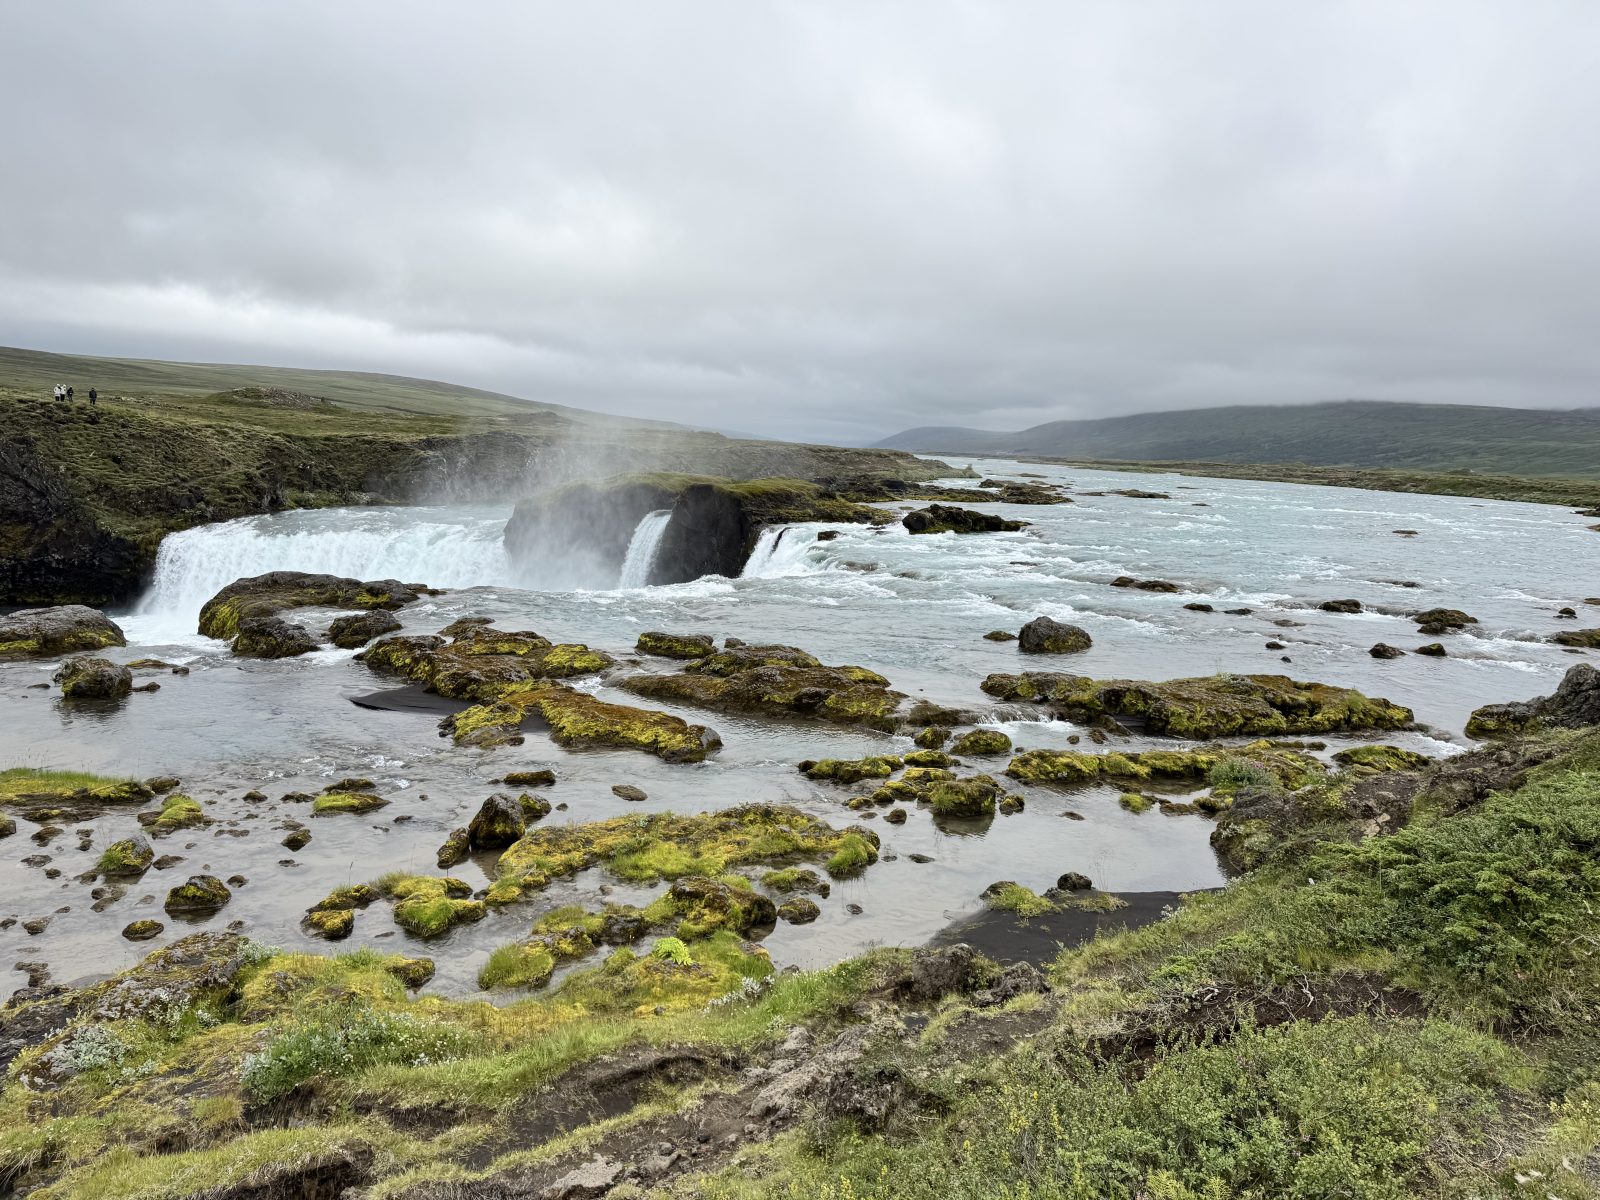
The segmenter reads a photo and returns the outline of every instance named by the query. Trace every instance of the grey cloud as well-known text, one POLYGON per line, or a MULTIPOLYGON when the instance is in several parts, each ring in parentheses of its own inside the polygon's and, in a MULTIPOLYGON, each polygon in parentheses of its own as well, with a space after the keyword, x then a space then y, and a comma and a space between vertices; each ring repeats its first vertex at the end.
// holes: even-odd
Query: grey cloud
POLYGON ((91 352, 228 357, 428 374, 565 403, 789 436, 863 441, 914 423, 1014 426, 1065 417, 1237 402, 1292 402, 1347 396, 1559 406, 1593 403, 1600 356, 1593 199, 1600 191, 1600 10, 1585 2, 1195 3, 573 4, 380 0, 259 5, 87 0, 0 11, 6 186, 0 190, 0 339, 91 352))

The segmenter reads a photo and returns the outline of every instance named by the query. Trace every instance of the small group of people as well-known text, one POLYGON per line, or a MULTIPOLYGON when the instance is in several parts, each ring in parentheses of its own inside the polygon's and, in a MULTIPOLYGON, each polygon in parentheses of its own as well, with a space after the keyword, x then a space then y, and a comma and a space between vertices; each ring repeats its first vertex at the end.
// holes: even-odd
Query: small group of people
MULTIPOLYGON (((56 401, 72 402, 74 398, 74 390, 70 385, 58 384, 54 388, 54 397, 56 401)), ((97 405, 98 397, 97 388, 91 387, 88 393, 88 400, 91 405, 97 405)))

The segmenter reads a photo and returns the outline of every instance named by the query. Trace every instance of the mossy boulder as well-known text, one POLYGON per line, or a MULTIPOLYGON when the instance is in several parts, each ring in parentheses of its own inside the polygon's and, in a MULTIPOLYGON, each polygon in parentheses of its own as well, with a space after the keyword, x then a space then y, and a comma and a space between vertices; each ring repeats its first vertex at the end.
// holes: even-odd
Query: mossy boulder
POLYGON ((789 806, 751 804, 693 816, 668 812, 631 815, 587 824, 543 827, 531 830, 503 853, 496 866, 497 879, 487 898, 492 903, 507 903, 530 891, 541 890, 554 880, 600 864, 616 877, 635 883, 697 875, 717 879, 739 866, 822 860, 839 853, 854 836, 789 806))
POLYGON ((1435 608, 1415 613, 1412 618, 1418 624, 1419 632, 1429 635, 1457 632, 1468 625, 1477 623, 1477 618, 1457 609, 1435 608))
MULTIPOLYGON (((684 876, 674 881, 662 899, 645 910, 647 916, 659 907, 674 920, 673 931, 679 938, 692 939, 705 937, 718 930, 724 929, 743 934, 769 929, 777 922, 777 910, 771 899, 745 886, 699 876, 684 876)), ((664 923, 652 916, 650 922, 654 925, 664 923)))
POLYGON ((198 874, 191 877, 184 883, 170 889, 163 905, 169 915, 200 916, 216 912, 231 900, 232 892, 220 879, 208 874, 198 874))
POLYGON ((778 917, 787 923, 796 925, 812 923, 820 917, 821 909, 814 901, 804 897, 794 897, 778 906, 776 912, 778 917))
POLYGON ((149 940, 161 934, 166 929, 162 922, 147 918, 133 921, 124 927, 121 936, 131 941, 142 941, 149 940))
POLYGON ((248 617, 238 623, 236 635, 232 642, 232 652, 237 656, 272 660, 297 656, 312 652, 319 648, 319 644, 307 629, 278 617, 248 617))
POLYGON ((914 737, 914 742, 918 747, 926 749, 938 749, 947 743, 951 735, 951 731, 943 727, 930 725, 919 730, 914 737))
POLYGON ((521 793, 517 799, 518 805, 524 819, 524 824, 528 825, 543 819, 553 811, 553 805, 548 799, 532 796, 526 793, 521 793))
POLYGON ((394 901, 393 919, 402 928, 419 937, 430 938, 440 936, 456 925, 482 920, 487 911, 483 901, 471 899, 471 886, 454 877, 414 876, 401 875, 380 881, 380 890, 394 901))
POLYGON ((1362 603, 1358 599, 1347 598, 1323 601, 1317 606, 1321 611, 1345 614, 1357 614, 1363 611, 1362 603))
POLYGON ((700 762, 721 746, 720 737, 711 729, 662 712, 607 702, 589 694, 556 683, 507 692, 495 703, 478 705, 440 723, 461 744, 488 746, 520 743, 522 723, 532 716, 543 720, 552 739, 562 746, 579 749, 616 747, 644 750, 668 762, 700 762))
POLYGON ((622 679, 618 686, 647 698, 737 713, 809 717, 836 723, 893 731, 900 724, 896 713, 906 696, 890 689, 883 676, 859 666, 826 666, 804 650, 781 645, 739 645, 690 663, 679 673, 638 675, 622 679))
POLYGON ((356 657, 370 668, 411 679, 448 698, 488 704, 507 693, 541 681, 564 679, 593 674, 613 664, 610 656, 581 644, 555 644, 533 631, 502 631, 483 624, 458 625, 452 638, 430 635, 388 637, 376 642, 356 657))
POLYGON ((1246 763, 1261 773, 1260 777, 1296 787, 1320 778, 1326 771, 1318 759, 1303 751, 1262 740, 1231 749, 1092 753, 1073 750, 1031 750, 1013 757, 1005 774, 1022 782, 1071 786, 1101 782, 1143 782, 1155 780, 1209 780, 1214 772, 1238 774, 1240 764, 1246 763))
POLYGON ((1006 519, 997 515, 948 505, 932 504, 925 508, 906 513, 902 518, 902 524, 911 534, 1005 532, 1021 530, 1027 526, 1027 522, 1006 519))
POLYGON ((303 848, 311 842, 312 836, 308 829, 301 827, 290 830, 282 840, 280 844, 292 851, 297 851, 303 848))
POLYGON ((1404 657, 1405 651, 1397 647, 1380 642, 1371 647, 1368 654, 1375 659, 1390 660, 1404 657))
POLYGON ((308 935, 329 940, 341 940, 349 936, 353 930, 355 915, 352 909, 318 909, 310 911, 302 918, 301 927, 308 935))
POLYGON ((1112 587, 1168 594, 1176 594, 1183 590, 1181 585, 1172 581, 1157 579, 1141 579, 1129 576, 1117 576, 1111 583, 1112 587))
POLYGON ((115 700, 129 696, 133 687, 133 673, 125 666, 98 657, 80 656, 67 660, 53 675, 54 681, 59 684, 64 698, 75 700, 115 700))
POLYGON ((977 818, 993 816, 1003 790, 996 780, 986 775, 978 775, 970 778, 934 781, 925 791, 926 800, 936 816, 947 818, 977 818))
POLYGON ((537 769, 535 770, 509 772, 500 780, 503 784, 514 787, 534 787, 553 786, 557 780, 553 771, 548 769, 537 769))
POLYGON ((154 851, 147 839, 138 835, 111 843, 101 855, 95 869, 103 876, 110 878, 137 877, 149 869, 154 860, 154 851))
POLYGON ((787 867, 765 873, 761 878, 761 885, 780 893, 813 893, 826 898, 831 893, 831 885, 813 870, 803 867, 787 867))
POLYGON ((367 792, 347 792, 337 791, 323 793, 315 798, 312 805, 312 812, 316 817, 343 813, 365 814, 386 806, 390 802, 378 794, 367 792))
POLYGON ((445 870, 464 862, 471 854, 471 841, 468 828, 462 827, 452 831, 441 845, 436 854, 436 864, 439 869, 445 870))
POLYGON ((328 631, 330 640, 334 646, 347 649, 358 649, 376 638, 398 631, 402 624, 391 612, 380 610, 339 616, 330 623, 328 631))
POLYGON ((1426 766, 1432 761, 1428 756, 1412 751, 1390 745, 1370 745, 1344 749, 1333 754, 1333 762, 1356 774, 1378 774, 1394 771, 1416 770, 1426 766))
POLYGON ((992 674, 982 682, 983 691, 1002 700, 1029 701, 1050 706, 1060 717, 1079 723, 1128 722, 1151 734, 1196 739, 1230 736, 1277 736, 1410 727, 1413 717, 1411 710, 1385 700, 1370 698, 1357 691, 1321 683, 1297 681, 1282 675, 1222 675, 1165 681, 1101 680, 1062 673, 992 674))
POLYGON ((983 639, 994 642, 1009 642, 1018 640, 1018 634, 1007 630, 992 630, 983 635, 983 639))
POLYGON ((177 830, 211 823, 198 801, 184 794, 173 792, 164 797, 160 809, 140 814, 138 820, 158 836, 166 835, 177 830))
POLYGON ((199 616, 198 633, 210 637, 231 641, 240 631, 241 623, 248 619, 272 617, 294 608, 317 607, 369 610, 399 608, 418 599, 419 593, 414 587, 395 580, 362 581, 328 575, 289 571, 278 571, 240 579, 226 586, 203 605, 199 616))
POLYGON ((956 755, 982 756, 1006 753, 1012 749, 1012 742, 1009 736, 1002 731, 985 729, 975 729, 961 736, 952 746, 952 753, 956 755))
POLYGON ((373 886, 362 883, 337 887, 308 911, 323 912, 367 907, 379 898, 379 892, 373 886))
POLYGON ((1433 642, 1417 647, 1414 652, 1418 655, 1432 657, 1446 657, 1448 653, 1444 645, 1438 642, 1433 642))
POLYGON ((0 616, 0 660, 49 657, 127 645, 122 629, 98 610, 82 605, 62 605, 51 607, 22 609, 0 616))
POLYGON ((714 639, 708 634, 672 634, 660 632, 644 632, 637 638, 636 649, 639 653, 676 659, 690 660, 708 657, 715 652, 714 639))
POLYGON ((824 865, 826 872, 836 878, 848 878, 856 876, 878 860, 879 842, 878 836, 860 826, 853 826, 845 831, 838 848, 824 865))
POLYGON ((512 798, 502 793, 497 793, 486 798, 468 825, 468 838, 473 851, 502 849, 519 839, 525 831, 525 819, 520 805, 512 798))
POLYGON ((1577 729, 1600 725, 1600 672, 1590 664, 1583 663, 1568 669, 1553 695, 1528 701, 1483 706, 1472 713, 1466 728, 1468 736, 1481 739, 1502 739, 1558 728, 1577 729))
POLYGON ((433 978, 436 968, 434 960, 423 957, 392 956, 384 962, 384 969, 409 989, 414 990, 425 985, 433 978))
POLYGON ((1018 641, 1019 652, 1033 654, 1060 654, 1081 652, 1090 648, 1093 642, 1089 634, 1079 627, 1056 621, 1049 617, 1041 616, 1030 621, 1022 628, 1018 641))
POLYGON ((1600 649, 1600 628, 1595 629, 1569 630, 1556 633, 1549 639, 1552 643, 1563 646, 1575 648, 1600 649))
POLYGON ((856 760, 827 759, 823 760, 805 760, 798 764, 798 769, 809 779, 830 781, 843 784, 849 784, 872 778, 887 778, 904 766, 904 759, 894 756, 872 756, 856 760))
POLYGON ((923 749, 914 751, 902 756, 903 763, 908 767, 935 768, 949 768, 957 765, 956 759, 950 754, 940 750, 923 749))

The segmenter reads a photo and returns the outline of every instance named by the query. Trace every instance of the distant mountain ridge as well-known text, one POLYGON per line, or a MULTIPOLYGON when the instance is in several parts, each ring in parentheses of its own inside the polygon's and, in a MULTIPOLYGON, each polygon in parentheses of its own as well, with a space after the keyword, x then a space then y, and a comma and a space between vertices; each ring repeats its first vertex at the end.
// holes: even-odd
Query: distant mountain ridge
POLYGON ((1145 461, 1205 461, 1227 463, 1301 463, 1312 465, 1484 471, 1520 475, 1600 477, 1600 409, 1545 410, 1353 400, 1297 406, 1234 406, 1097 419, 1054 421, 1011 433, 935 426, 913 428, 881 440, 874 446, 946 454, 986 454, 1145 461))

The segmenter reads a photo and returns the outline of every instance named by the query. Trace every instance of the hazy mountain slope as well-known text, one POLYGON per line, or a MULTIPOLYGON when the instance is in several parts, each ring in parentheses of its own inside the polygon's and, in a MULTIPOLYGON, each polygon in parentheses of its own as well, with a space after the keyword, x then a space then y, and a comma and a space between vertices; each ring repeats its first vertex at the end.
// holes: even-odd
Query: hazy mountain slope
POLYGON ((1126 460, 1182 460, 1451 469, 1465 468, 1525 475, 1600 476, 1600 408, 1560 411, 1353 401, 1298 406, 1259 407, 1241 406, 1048 423, 1012 433, 945 427, 920 427, 878 441, 877 446, 943 453, 995 453, 1126 460))
POLYGON ((0 379, 13 386, 34 386, 45 396, 56 382, 71 384, 83 399, 92 385, 107 396, 120 392, 201 395, 252 386, 272 387, 315 395, 355 409, 469 417, 527 415, 530 410, 556 412, 571 420, 681 429, 671 423, 618 417, 443 382, 386 374, 234 364, 195 363, 73 355, 0 346, 0 379))

